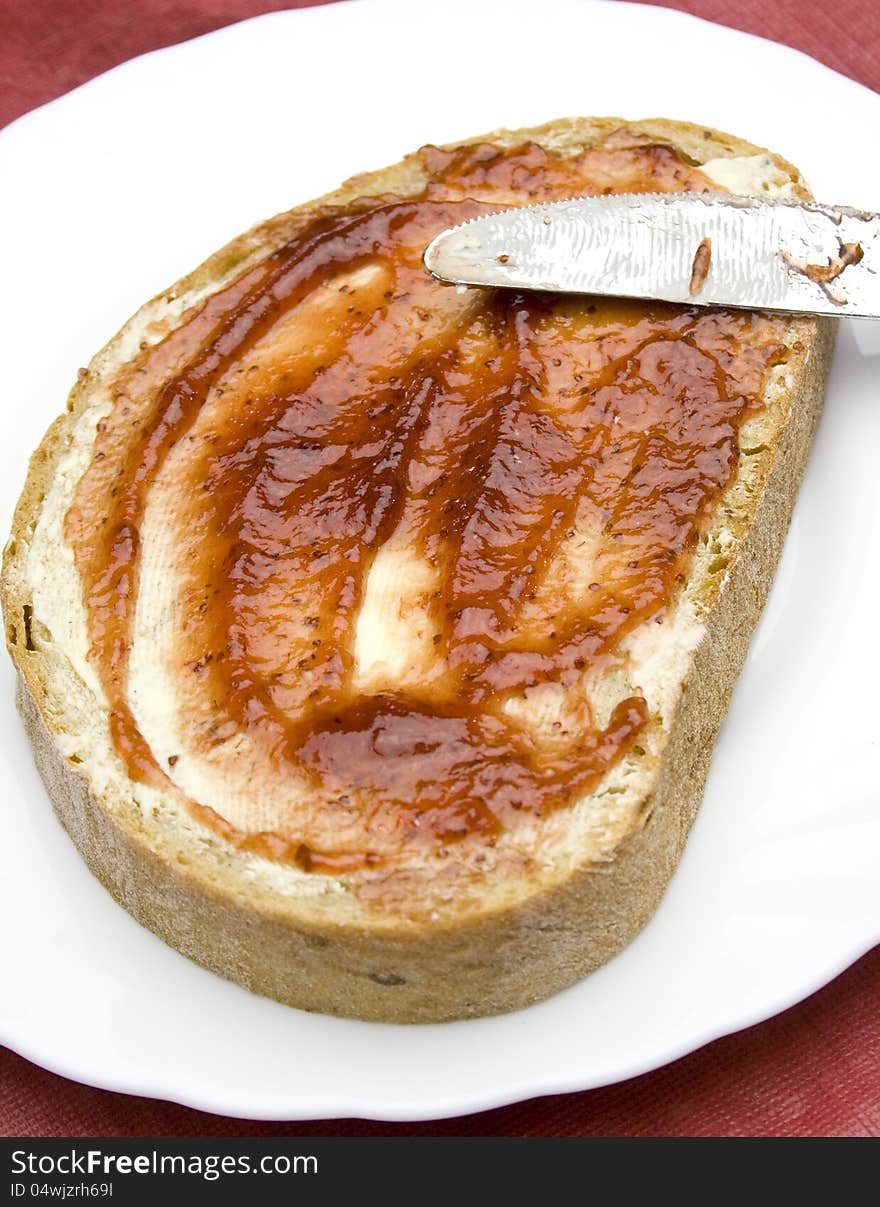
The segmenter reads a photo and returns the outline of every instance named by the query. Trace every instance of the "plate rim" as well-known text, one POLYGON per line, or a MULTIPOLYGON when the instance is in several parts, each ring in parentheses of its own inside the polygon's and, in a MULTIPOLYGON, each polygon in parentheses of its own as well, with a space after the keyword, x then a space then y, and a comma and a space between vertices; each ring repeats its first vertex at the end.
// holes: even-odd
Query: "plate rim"
POLYGON ((539 1088, 516 1088, 507 1086, 493 1094, 471 1095, 466 1106, 441 1103, 427 1115, 420 1107, 378 1108, 350 1099, 352 1105, 329 1106, 318 1114, 285 1111, 284 1115, 259 1109, 228 1109, 223 1105, 213 1105, 182 1091, 158 1090, 149 1084, 137 1088, 105 1076, 96 1081, 91 1073, 76 1072, 73 1066, 32 1054, 26 1045, 11 1042, 0 1036, 0 1044, 37 1067, 89 1088, 165 1102, 222 1118, 239 1119, 250 1122, 314 1122, 350 1119, 398 1124, 441 1121, 483 1113, 534 1099, 589 1091, 623 1083, 648 1075, 696 1053, 716 1041, 742 1033, 801 1004, 827 986, 880 944, 879 928, 874 937, 853 945, 842 958, 829 961, 807 989, 781 995, 775 1007, 768 1013, 761 1006, 733 1026, 722 1023, 676 1044, 661 1058, 647 1056, 611 1079, 603 1077, 593 1081, 576 1076, 554 1080, 539 1088))

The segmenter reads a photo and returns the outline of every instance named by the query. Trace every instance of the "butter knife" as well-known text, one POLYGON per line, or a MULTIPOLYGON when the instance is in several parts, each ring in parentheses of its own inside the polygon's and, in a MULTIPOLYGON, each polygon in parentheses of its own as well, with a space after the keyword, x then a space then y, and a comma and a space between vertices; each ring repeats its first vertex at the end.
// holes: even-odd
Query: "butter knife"
POLYGON ((880 318, 880 215, 846 207, 759 200, 722 195, 634 194, 583 198, 519 207, 475 219, 438 234, 424 252, 424 265, 436 279, 455 284, 653 299, 699 306, 718 306, 808 314, 880 318))

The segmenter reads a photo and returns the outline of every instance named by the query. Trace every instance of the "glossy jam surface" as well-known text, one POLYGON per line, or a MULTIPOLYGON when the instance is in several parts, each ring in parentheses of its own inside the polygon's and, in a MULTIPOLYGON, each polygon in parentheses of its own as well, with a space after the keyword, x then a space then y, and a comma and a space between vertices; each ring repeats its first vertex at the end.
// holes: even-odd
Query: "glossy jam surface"
POLYGON ((445 854, 462 839, 492 845, 502 833, 584 797, 639 738, 650 712, 636 683, 600 718, 591 704, 591 687, 618 658, 621 644, 635 628, 664 620, 713 505, 736 469, 739 423, 759 403, 769 368, 784 358, 780 325, 748 314, 472 289, 462 292, 430 281, 420 264, 423 248, 438 231, 500 205, 603 191, 707 189, 711 183, 670 148, 619 137, 603 147, 566 159, 529 144, 508 151, 487 145, 420 152, 428 183, 417 198, 373 197, 316 213, 278 250, 213 296, 121 374, 65 527, 84 589, 92 663, 110 702, 113 740, 134 778, 180 789, 197 817, 237 845, 317 871, 361 869, 399 860, 413 845, 445 854), (150 639, 150 619, 137 604, 152 575, 160 625, 173 628, 172 654, 162 655, 181 749, 159 754, 144 731, 131 688, 133 647, 150 639), (195 763, 225 782, 241 775, 262 803, 252 811, 197 793, 180 776, 195 763))

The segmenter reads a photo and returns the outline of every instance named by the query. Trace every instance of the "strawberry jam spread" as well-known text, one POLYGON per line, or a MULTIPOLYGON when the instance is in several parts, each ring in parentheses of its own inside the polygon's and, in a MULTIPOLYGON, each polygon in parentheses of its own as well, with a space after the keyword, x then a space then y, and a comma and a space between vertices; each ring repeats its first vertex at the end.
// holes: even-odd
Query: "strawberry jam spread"
POLYGON ((319 873, 388 866, 415 848, 446 854, 461 841, 494 845, 503 833, 583 799, 635 744, 649 722, 649 707, 636 681, 600 717, 590 694, 635 628, 661 620, 683 581, 696 542, 737 466, 739 424, 760 404, 767 372, 786 356, 783 322, 746 313, 444 286, 428 278, 420 259, 428 241, 446 227, 512 204, 607 192, 708 190, 713 183, 671 147, 624 135, 575 155, 559 156, 531 142, 508 150, 488 144, 419 152, 426 184, 417 196, 378 195, 292 217, 280 246, 184 314, 177 326, 127 364, 112 381, 111 400, 65 525, 83 587, 91 661, 109 703, 112 739, 132 778, 181 794, 196 817, 236 846, 319 873))

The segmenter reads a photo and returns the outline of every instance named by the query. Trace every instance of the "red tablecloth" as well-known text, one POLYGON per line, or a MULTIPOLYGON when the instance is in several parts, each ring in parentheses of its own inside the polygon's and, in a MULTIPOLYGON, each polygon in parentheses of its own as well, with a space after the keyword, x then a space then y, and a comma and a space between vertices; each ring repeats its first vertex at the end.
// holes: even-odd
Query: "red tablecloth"
MULTIPOLYGON (((876 950, 808 1001, 759 1026, 720 1041, 657 1072, 606 1089, 542 1099, 455 1120, 409 1125, 340 1121, 287 1124, 254 1124, 202 1114, 183 1107, 85 1088, 38 1069, 12 1053, 0 1050, 0 1132, 5 1135, 361 1135, 880 1135, 880 950, 876 950)), ((258 13, 310 4, 275 0, 141 0, 135 5, 113 0, 1 0, 0 5, 0 125, 138 53, 183 40, 258 13)), ((871 0, 679 0, 673 7, 790 44, 867 85, 880 90, 880 8, 871 0)))

